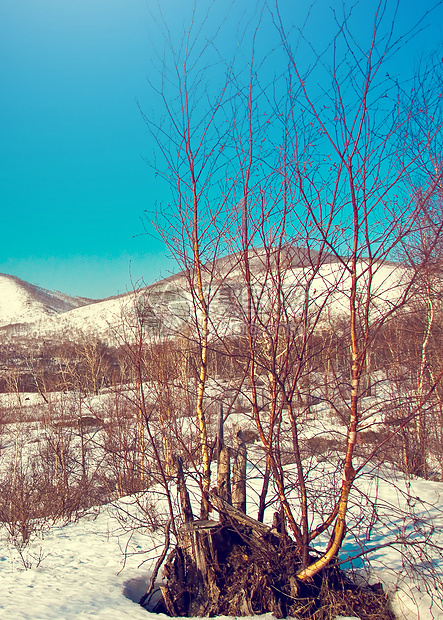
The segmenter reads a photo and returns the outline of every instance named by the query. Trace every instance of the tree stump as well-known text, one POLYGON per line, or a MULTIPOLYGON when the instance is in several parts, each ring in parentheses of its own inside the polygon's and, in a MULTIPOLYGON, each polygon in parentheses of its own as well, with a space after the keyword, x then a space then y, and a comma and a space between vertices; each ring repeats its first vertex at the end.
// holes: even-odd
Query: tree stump
POLYGON ((167 584, 161 588, 167 613, 172 616, 202 616, 213 615, 212 610, 217 608, 219 593, 219 589, 216 582, 214 570, 215 557, 213 541, 213 533, 218 530, 220 526, 219 522, 207 520, 185 523, 179 531, 177 545, 168 558, 162 575, 167 579, 167 584))
POLYGON ((171 616, 190 616, 211 617, 221 615, 240 617, 266 613, 271 613, 278 618, 289 616, 295 619, 307 619, 329 620, 339 615, 356 616, 364 620, 394 620, 385 594, 354 585, 337 566, 332 565, 314 577, 311 583, 303 584, 297 580, 296 574, 300 566, 300 559, 294 544, 286 535, 277 535, 263 523, 256 530, 253 518, 249 524, 235 521, 240 512, 230 506, 232 512, 226 513, 223 525, 215 521, 195 521, 184 525, 179 532, 179 543, 167 559, 163 575, 167 581, 162 587, 164 611, 171 616))
MULTIPOLYGON (((164 611, 171 616, 208 617, 222 615, 241 616, 271 613, 279 619, 289 615, 295 618, 326 620, 339 614, 356 615, 362 618, 382 620, 394 618, 387 607, 386 597, 363 592, 350 582, 333 562, 323 572, 314 576, 310 583, 302 583, 297 578, 297 572, 302 566, 296 544, 288 534, 283 513, 275 513, 272 528, 246 514, 246 448, 242 430, 237 431, 233 452, 235 456, 232 475, 232 498, 230 491, 230 449, 220 443, 218 454, 217 488, 208 493, 207 500, 218 513, 220 520, 194 520, 181 460, 176 461, 177 481, 184 524, 178 530, 176 546, 167 558, 163 572, 165 583, 161 587, 164 611), (361 615, 362 606, 370 610, 371 615, 361 615)), ((222 438, 222 427, 218 437, 222 438)))

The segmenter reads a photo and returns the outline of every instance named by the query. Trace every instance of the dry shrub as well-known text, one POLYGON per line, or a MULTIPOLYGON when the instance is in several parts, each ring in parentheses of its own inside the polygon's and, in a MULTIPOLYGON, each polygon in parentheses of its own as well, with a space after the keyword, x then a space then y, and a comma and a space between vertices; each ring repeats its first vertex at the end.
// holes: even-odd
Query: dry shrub
POLYGON ((16 470, 3 479, 0 484, 0 520, 4 525, 10 541, 17 547, 21 548, 27 545, 34 535, 50 527, 57 521, 66 523, 78 519, 101 500, 95 486, 82 483, 63 489, 49 482, 41 470, 33 466, 27 470, 20 464, 16 470))
POLYGON ((344 450, 344 442, 337 439, 327 437, 325 436, 318 435, 311 437, 306 440, 307 448, 310 455, 314 456, 327 455, 333 452, 342 451, 344 450))

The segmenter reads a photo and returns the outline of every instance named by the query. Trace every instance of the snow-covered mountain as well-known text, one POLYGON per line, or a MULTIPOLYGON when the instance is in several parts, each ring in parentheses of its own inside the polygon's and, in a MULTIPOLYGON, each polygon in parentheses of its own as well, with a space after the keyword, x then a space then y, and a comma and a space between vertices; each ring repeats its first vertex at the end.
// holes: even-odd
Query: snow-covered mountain
POLYGON ((78 297, 71 297, 60 292, 53 292, 24 281, 12 275, 0 274, 0 327, 15 324, 32 323, 58 314, 67 312, 75 308, 91 304, 94 300, 78 297))
MULTIPOLYGON (((189 280, 183 272, 136 291, 101 301, 70 297, 59 292, 55 293, 27 283, 12 276, 0 275, 0 329, 29 336, 35 340, 61 338, 72 340, 79 334, 93 335, 111 344, 118 344, 129 337, 142 322, 145 327, 157 327, 165 335, 177 334, 193 315, 192 297, 189 288, 189 280)), ((349 291, 350 276, 343 263, 332 258, 324 262, 311 281, 315 255, 305 256, 298 247, 283 255, 284 265, 282 281, 286 299, 293 306, 291 313, 295 316, 303 301, 308 281, 310 288, 310 303, 313 308, 322 306, 327 299, 328 317, 345 312, 349 306, 349 291)), ((246 291, 238 256, 234 254, 218 260, 215 266, 206 266, 203 280, 206 291, 210 290, 211 320, 218 325, 217 329, 226 334, 236 332, 241 327, 246 291)), ((376 314, 402 293, 405 270, 392 262, 374 266, 372 270, 372 309, 376 314)), ((275 279, 269 275, 272 270, 272 258, 255 249, 250 259, 253 286, 262 312, 274 305, 275 279)), ((367 277, 363 260, 360 269, 362 283, 367 277)))

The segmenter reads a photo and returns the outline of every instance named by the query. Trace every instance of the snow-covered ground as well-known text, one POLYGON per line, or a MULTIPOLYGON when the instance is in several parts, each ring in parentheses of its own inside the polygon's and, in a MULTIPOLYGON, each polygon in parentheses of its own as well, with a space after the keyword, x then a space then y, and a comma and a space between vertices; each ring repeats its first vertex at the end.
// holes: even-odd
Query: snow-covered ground
MULTIPOLYGON (((100 512, 64 526, 57 524, 35 536, 20 552, 8 539, 5 526, 0 526, 0 616, 15 619, 126 618, 158 618, 137 605, 149 582, 150 573, 163 543, 161 530, 153 534, 147 529, 134 529, 131 514, 139 514, 133 498, 129 497, 104 507, 100 512)), ((351 497, 347 535, 341 555, 343 562, 352 557, 352 568, 372 582, 381 582, 391 598, 393 609, 400 620, 443 620, 443 591, 438 590, 443 580, 443 483, 407 477, 388 466, 367 465, 358 478, 351 497), (412 547, 408 544, 415 539, 426 540, 426 547, 412 547), (362 550, 384 545, 369 556, 361 556, 362 550)), ((6 468, 19 448, 28 460, 39 447, 38 437, 44 430, 40 423, 45 406, 40 394, 17 395, 0 394, 0 406, 14 421, 2 427, 0 467, 6 468), (16 408, 20 417, 12 416, 16 408)), ((329 409, 320 402, 300 430, 303 439, 338 436, 344 431, 339 422, 331 418, 329 409)), ((320 501, 325 501, 325 489, 331 488, 325 477, 335 475, 334 458, 328 461, 320 456, 310 459, 309 480, 311 488, 319 490, 320 501)), ((248 507, 253 517, 257 513, 252 499, 259 496, 261 481, 259 469, 255 466, 264 456, 258 447, 250 446, 248 480, 251 490, 248 507)), ((85 413, 103 417, 107 400, 112 394, 104 393, 83 403, 85 413)), ((51 394, 53 409, 60 398, 68 412, 75 408, 75 402, 69 404, 76 394, 51 394)), ((167 513, 162 501, 151 489, 145 496, 158 513, 167 513)), ((230 415, 226 430, 229 441, 230 427, 236 423, 246 424, 244 413, 230 415)), ((100 448, 100 429, 91 435, 95 442, 94 455, 100 448)), ((296 489, 296 473, 289 464, 286 473, 296 489)), ((365 423, 379 423, 380 412, 376 412, 365 423)), ((143 513, 137 527, 145 522, 143 513)), ((326 534, 320 545, 328 544, 326 534)), ((366 404, 370 411, 371 398, 366 404)), ((294 495, 293 506, 298 506, 294 495)))
MULTIPOLYGON (((31 544, 22 550, 22 558, 15 547, 7 543, 0 531, 0 616, 13 620, 74 619, 92 618, 152 620, 158 616, 141 608, 136 602, 144 592, 149 581, 150 572, 162 546, 162 533, 153 534, 146 530, 131 529, 130 517, 125 517, 126 524, 122 525, 122 511, 134 512, 129 497, 117 504, 104 507, 98 516, 85 517, 63 527, 55 526, 33 540, 31 544)), ((365 542, 370 546, 394 540, 402 528, 405 535, 405 549, 418 527, 441 547, 429 551, 431 556, 423 559, 429 566, 409 566, 405 561, 399 546, 382 548, 375 553, 371 561, 371 581, 382 582, 391 597, 393 608, 398 618, 406 620, 443 620, 442 600, 443 592, 433 591, 433 584, 413 580, 412 569, 425 570, 425 580, 434 572, 441 578, 443 574, 443 560, 441 550, 443 543, 443 483, 409 480, 386 469, 382 479, 373 472, 362 478, 354 498, 351 519, 359 520, 369 505, 367 498, 377 498, 379 515, 386 522, 384 526, 376 525, 371 529, 365 529, 367 540, 358 542, 349 535, 342 556, 352 556, 360 551, 360 543, 365 542)), ((366 565, 361 558, 354 563, 363 573, 366 565)))
MULTIPOLYGON (((162 532, 151 533, 147 528, 138 529, 145 516, 135 523, 130 515, 140 514, 133 498, 129 497, 103 507, 101 511, 64 526, 57 524, 40 532, 20 551, 8 539, 5 526, 0 526, 0 616, 20 620, 99 618, 118 619, 127 617, 153 619, 158 617, 137 605, 149 582, 151 572, 163 544, 162 532)), ((374 583, 381 582, 391 598, 393 609, 400 620, 443 620, 443 592, 438 589, 443 581, 443 483, 405 477, 388 466, 372 466, 367 465, 357 480, 351 497, 347 537, 340 557, 344 561, 355 558, 344 564, 374 583), (426 541, 426 547, 410 547, 409 542, 420 539, 426 541), (383 545, 369 556, 361 555, 362 550, 383 545)), ((39 394, 22 394, 20 408, 22 420, 2 427, 2 468, 16 451, 16 435, 23 441, 22 450, 32 458, 39 430, 42 400, 39 394)), ((315 415, 301 430, 303 437, 340 432, 340 425, 333 421, 324 405, 318 403, 315 415)), ((336 475, 331 461, 312 458, 310 462, 309 485, 322 491, 318 497, 325 497, 324 489, 330 488, 325 477, 336 475)), ((247 481, 252 489, 249 498, 258 497, 261 481, 258 469, 250 464, 247 481)), ((157 513, 166 513, 166 507, 151 489, 142 500, 151 503, 157 513)), ((17 395, 5 395, 0 397, 0 405, 7 411, 17 405, 17 395)), ((99 411, 104 404, 106 394, 91 398, 91 412, 99 411)), ((251 463, 258 463, 263 454, 259 449, 251 446, 249 452, 251 463)), ((247 507, 253 517, 257 513, 251 498, 247 507)), ((238 421, 239 414, 230 416, 230 426, 238 421)), ((288 479, 297 475, 287 465, 288 479)), ((59 394, 60 399, 76 396, 59 394)), ((319 545, 328 543, 326 535, 319 545)))
MULTIPOLYGON (((123 594, 131 592, 131 583, 146 584, 147 568, 137 568, 141 560, 140 556, 128 557, 123 569, 123 551, 128 541, 128 535, 120 531, 117 521, 112 518, 112 511, 105 510, 95 519, 85 518, 64 527, 54 527, 23 550, 23 561, 15 548, 2 542, 0 548, 0 580, 1 584, 0 615, 14 620, 25 619, 30 620, 59 619, 104 618, 116 620, 128 617, 147 620, 147 612, 123 594), (25 569, 24 562, 31 566, 25 569)), ((137 550, 137 544, 146 546, 147 536, 135 535, 129 544, 128 552, 137 550)))

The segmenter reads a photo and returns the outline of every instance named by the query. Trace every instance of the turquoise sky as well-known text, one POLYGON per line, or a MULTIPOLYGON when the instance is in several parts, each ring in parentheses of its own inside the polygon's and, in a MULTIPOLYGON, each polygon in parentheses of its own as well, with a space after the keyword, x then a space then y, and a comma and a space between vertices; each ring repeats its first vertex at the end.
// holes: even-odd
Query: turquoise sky
MULTIPOLYGON (((142 277, 148 283, 167 275, 175 268, 160 241, 143 233, 141 219, 145 210, 151 211, 155 202, 168 201, 168 190, 142 158, 151 158, 153 145, 136 104, 137 99, 146 115, 155 117, 159 112, 147 79, 155 75, 154 51, 162 49, 163 39, 149 11, 157 11, 155 2, 148 0, 0 0, 0 270, 46 288, 94 298, 101 298, 124 292, 142 277)), ((428 30, 416 38, 413 47, 398 60, 399 70, 412 72, 421 55, 441 47, 443 12, 441 6, 424 23, 428 30)), ((233 3, 225 33, 217 45, 221 56, 227 59, 233 55, 238 42, 237 29, 245 10, 254 4, 246 0, 233 3)), ((308 37, 318 46, 331 30, 331 7, 335 0, 317 3, 307 30, 308 37)), ((176 42, 194 3, 187 0, 163 0, 162 9, 176 42)), ((410 1, 400 2, 399 26, 408 28, 419 14, 437 3, 424 0, 419 3, 410 1)), ((284 19, 296 23, 309 5, 303 0, 281 2, 284 19)), ((209 33, 229 5, 226 0, 217 0, 207 23, 209 33)), ((362 37, 366 31, 365 12, 376 4, 374 0, 365 0, 358 9, 362 37)), ((207 1, 197 3, 203 15, 207 1)))

